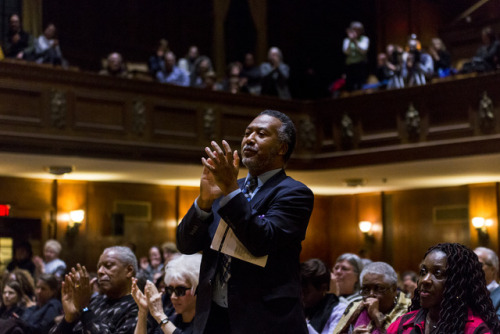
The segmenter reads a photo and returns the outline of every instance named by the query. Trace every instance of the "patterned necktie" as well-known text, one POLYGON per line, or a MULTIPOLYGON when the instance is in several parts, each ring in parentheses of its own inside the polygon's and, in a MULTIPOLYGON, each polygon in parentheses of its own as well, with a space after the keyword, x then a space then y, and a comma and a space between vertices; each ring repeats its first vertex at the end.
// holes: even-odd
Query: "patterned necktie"
MULTIPOLYGON (((227 283, 231 275, 230 270, 231 261, 231 257, 225 254, 221 254, 221 271, 220 280, 223 285, 227 283)), ((252 194, 255 190, 258 184, 258 177, 250 176, 245 184, 244 188, 242 191, 249 202, 251 200, 252 194)), ((224 240, 229 228, 228 226, 224 234, 223 239, 224 240)))
MULTIPOLYGON (((220 266, 221 264, 221 268, 220 280, 222 285, 226 284, 228 281, 231 275, 230 271, 231 257, 228 255, 221 253, 221 261, 220 266)), ((229 229, 229 226, 227 226, 222 240, 224 240, 226 236, 229 229)))
POLYGON ((256 188, 258 184, 258 180, 257 177, 253 176, 250 176, 246 182, 244 187, 243 192, 248 201, 250 201, 252 197, 252 195, 256 188))

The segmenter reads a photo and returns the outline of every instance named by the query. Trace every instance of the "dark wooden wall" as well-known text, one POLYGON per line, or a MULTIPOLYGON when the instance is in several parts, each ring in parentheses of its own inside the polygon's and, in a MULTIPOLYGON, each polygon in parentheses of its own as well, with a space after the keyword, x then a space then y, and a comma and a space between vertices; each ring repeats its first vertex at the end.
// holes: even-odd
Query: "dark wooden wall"
MULTIPOLYGON (((427 248, 440 242, 459 242, 473 248, 481 244, 470 221, 475 215, 494 219, 494 225, 488 228, 490 240, 484 245, 498 251, 498 184, 481 184, 441 188, 398 191, 394 192, 331 196, 315 196, 315 204, 300 259, 320 258, 331 266, 339 255, 345 252, 359 253, 363 250, 368 258, 389 262, 398 270, 416 270, 427 248), (436 209, 464 207, 469 215, 458 219, 436 219, 436 209), (367 240, 359 230, 358 222, 366 219, 373 223, 373 239, 367 240)), ((62 257, 71 265, 81 262, 93 270, 100 254, 105 247, 130 243, 137 244, 137 256, 146 256, 149 246, 175 240, 175 228, 199 193, 197 187, 180 187, 125 183, 70 181, 58 180, 57 210, 59 217, 57 224, 57 238, 64 246, 62 257), (113 204, 118 200, 151 202, 152 214, 150 221, 125 221, 123 236, 114 234, 112 228, 113 204), (86 217, 77 235, 73 237, 67 235, 67 223, 60 215, 76 209, 85 209, 86 217)), ((32 240, 36 254, 41 254, 43 242, 50 237, 50 213, 52 209, 52 180, 25 179, 2 177, 0 181, 0 203, 12 204, 11 217, 41 219, 41 238, 32 240)))

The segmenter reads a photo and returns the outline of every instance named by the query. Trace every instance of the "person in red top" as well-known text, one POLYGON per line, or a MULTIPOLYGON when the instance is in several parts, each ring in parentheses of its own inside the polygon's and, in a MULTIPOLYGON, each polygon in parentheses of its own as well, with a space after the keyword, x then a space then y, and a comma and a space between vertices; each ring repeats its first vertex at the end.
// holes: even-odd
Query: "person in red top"
POLYGON ((430 248, 425 255, 420 267, 418 286, 415 292, 409 312, 398 319, 388 329, 386 334, 415 334, 419 333, 426 334, 441 334, 460 333, 471 334, 500 333, 500 322, 497 317, 489 296, 482 267, 477 257, 473 251, 463 245, 456 243, 442 243, 430 248))

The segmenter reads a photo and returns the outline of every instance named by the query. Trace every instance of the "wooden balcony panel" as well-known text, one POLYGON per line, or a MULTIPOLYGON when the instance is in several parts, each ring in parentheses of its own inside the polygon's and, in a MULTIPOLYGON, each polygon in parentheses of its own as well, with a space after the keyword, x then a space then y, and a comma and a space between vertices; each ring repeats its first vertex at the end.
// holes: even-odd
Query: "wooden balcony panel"
POLYGON ((243 113, 241 112, 235 113, 230 109, 226 109, 220 112, 220 121, 221 137, 228 141, 233 149, 239 149, 241 143, 242 137, 247 127, 255 116, 247 112, 243 113))
POLYGON ((106 135, 121 135, 123 136, 127 134, 126 122, 127 116, 127 102, 118 96, 114 99, 106 97, 91 95, 85 95, 75 91, 75 97, 74 110, 72 114, 72 129, 77 133, 84 133, 88 135, 95 133, 106 133, 106 135))
POLYGON ((153 108, 151 117, 152 133, 152 139, 158 142, 163 142, 171 144, 188 145, 198 145, 198 139, 199 130, 198 123, 198 111, 193 106, 168 103, 165 103, 161 105, 155 105, 153 108))
POLYGON ((42 90, 32 89, 20 86, 16 87, 17 86, 8 83, 0 82, 0 128, 17 129, 30 128, 30 129, 42 127, 44 122, 44 109, 39 106, 44 106, 44 98, 42 90))

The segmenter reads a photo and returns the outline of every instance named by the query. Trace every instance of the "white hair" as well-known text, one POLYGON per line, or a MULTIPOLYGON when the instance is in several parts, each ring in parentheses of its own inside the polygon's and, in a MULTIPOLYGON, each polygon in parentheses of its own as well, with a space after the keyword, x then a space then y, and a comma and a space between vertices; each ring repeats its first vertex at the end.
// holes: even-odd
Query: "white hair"
POLYGON ((123 264, 132 266, 134 271, 134 277, 138 272, 138 264, 137 259, 135 255, 132 250, 128 247, 122 246, 113 246, 106 248, 103 252, 103 254, 107 252, 112 251, 116 252, 117 256, 117 257, 123 264))
POLYGON ((487 265, 490 265, 498 271, 499 269, 499 259, 496 253, 492 250, 488 248, 484 247, 476 247, 478 248, 474 249, 474 252, 479 251, 481 251, 485 253, 487 258, 487 265))
POLYGON ((396 273, 392 266, 384 262, 372 262, 364 267, 360 275, 361 284, 363 284, 363 279, 366 274, 372 274, 383 275, 385 282, 391 285, 397 285, 398 278, 396 273))
POLYGON ((52 239, 48 239, 50 240, 47 240, 44 246, 44 249, 49 248, 53 250, 57 255, 59 255, 62 249, 62 247, 60 243, 56 240, 52 239))
POLYGON ((191 290, 193 295, 199 283, 199 275, 202 255, 200 254, 184 255, 184 254, 168 262, 167 266, 165 268, 165 276, 164 281, 167 286, 174 280, 182 280, 187 282, 191 286, 191 290))

